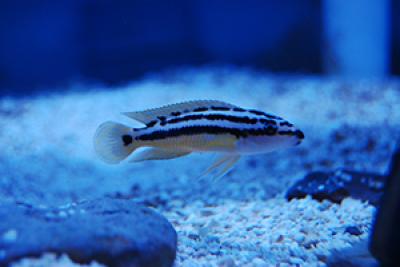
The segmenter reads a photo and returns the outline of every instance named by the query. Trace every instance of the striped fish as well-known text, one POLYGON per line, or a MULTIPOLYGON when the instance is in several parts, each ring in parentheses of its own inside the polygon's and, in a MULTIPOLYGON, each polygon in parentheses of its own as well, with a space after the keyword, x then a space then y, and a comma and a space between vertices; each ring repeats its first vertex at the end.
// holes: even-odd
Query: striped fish
POLYGON ((137 112, 128 112, 123 114, 146 125, 141 128, 133 128, 114 122, 109 121, 100 125, 94 136, 94 149, 101 159, 110 164, 115 164, 122 161, 138 148, 145 147, 146 149, 134 153, 130 161, 135 162, 150 160, 170 159, 185 156, 193 152, 217 152, 222 155, 204 173, 216 172, 215 177, 221 177, 230 170, 233 165, 238 161, 241 155, 265 153, 300 144, 304 138, 304 134, 287 121, 277 116, 253 109, 245 109, 225 102, 209 100, 201 100, 199 101, 190 101, 137 112))

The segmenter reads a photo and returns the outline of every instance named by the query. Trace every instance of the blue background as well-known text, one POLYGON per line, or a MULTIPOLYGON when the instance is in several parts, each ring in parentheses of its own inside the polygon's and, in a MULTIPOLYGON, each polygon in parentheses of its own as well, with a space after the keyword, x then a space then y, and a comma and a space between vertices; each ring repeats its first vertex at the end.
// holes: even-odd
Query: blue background
MULTIPOLYGON (((188 1, 181 0, 169 1, 154 0, 146 1, 65 0, 51 1, 6 1, 0 1, 0 89, 2 93, 27 94, 48 88, 59 88, 78 82, 98 82, 108 85, 120 85, 139 77, 146 73, 179 66, 196 66, 216 63, 242 65, 274 72, 324 74, 323 59, 324 48, 323 35, 323 2, 315 0, 251 1, 202 1, 198 0, 188 1)), ((390 60, 388 74, 400 74, 400 33, 399 20, 400 0, 389 1, 388 29, 390 37, 388 51, 390 60)))

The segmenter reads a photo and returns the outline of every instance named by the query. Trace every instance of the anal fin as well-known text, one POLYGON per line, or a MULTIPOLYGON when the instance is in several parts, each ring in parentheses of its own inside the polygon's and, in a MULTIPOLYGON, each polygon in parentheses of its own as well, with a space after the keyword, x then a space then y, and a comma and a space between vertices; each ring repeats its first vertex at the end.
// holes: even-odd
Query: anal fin
POLYGON ((134 154, 134 155, 130 161, 131 162, 137 162, 149 160, 160 160, 176 158, 180 157, 185 156, 191 153, 191 151, 175 149, 169 149, 153 148, 149 148, 134 154))

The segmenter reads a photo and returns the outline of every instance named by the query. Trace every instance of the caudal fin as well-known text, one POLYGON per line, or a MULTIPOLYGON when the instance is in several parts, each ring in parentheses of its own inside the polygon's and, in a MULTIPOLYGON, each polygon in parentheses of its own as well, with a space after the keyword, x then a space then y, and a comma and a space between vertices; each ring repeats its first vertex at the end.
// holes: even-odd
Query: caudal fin
POLYGON ((111 164, 116 164, 118 163, 130 155, 137 147, 134 143, 133 133, 131 128, 119 123, 109 121, 100 125, 96 131, 94 138, 94 147, 95 151, 100 158, 104 161, 111 164))

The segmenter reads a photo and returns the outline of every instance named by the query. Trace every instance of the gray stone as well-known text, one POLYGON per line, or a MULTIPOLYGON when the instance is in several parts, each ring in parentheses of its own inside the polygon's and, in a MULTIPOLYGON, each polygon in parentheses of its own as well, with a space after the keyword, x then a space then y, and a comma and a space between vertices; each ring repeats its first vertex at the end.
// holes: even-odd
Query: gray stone
POLYGON ((385 176, 372 173, 359 172, 340 169, 332 172, 312 172, 296 183, 287 191, 286 198, 290 200, 294 198, 303 198, 309 194, 312 198, 320 201, 324 200, 328 200, 335 203, 340 203, 345 197, 350 197, 364 201, 367 201, 373 205, 377 206, 384 189, 385 176))
POLYGON ((371 235, 370 249, 372 254, 377 258, 382 266, 399 266, 400 258, 400 251, 399 247, 400 239, 400 231, 399 227, 400 221, 400 209, 399 211, 400 203, 400 140, 398 141, 396 151, 393 155, 388 174, 387 181, 385 185, 385 189, 380 206, 376 213, 371 235))
POLYGON ((376 259, 372 256, 368 249, 368 241, 369 240, 365 239, 351 246, 344 249, 337 250, 333 250, 330 254, 326 261, 326 265, 329 267, 378 267, 380 266, 376 259))
POLYGON ((0 208, 0 266, 5 266, 14 261, 26 257, 38 257, 47 252, 52 252, 58 254, 66 253, 74 261, 78 263, 88 263, 93 260, 109 266, 152 267, 160 266, 165 267, 172 266, 176 255, 177 235, 171 224, 163 216, 148 208, 139 206, 128 200, 119 200, 108 198, 103 198, 64 206, 56 209, 38 208, 22 203, 1 203, 0 208))
POLYGON ((354 226, 348 226, 347 228, 346 226, 345 233, 347 233, 355 236, 359 236, 363 233, 358 227, 354 226))

